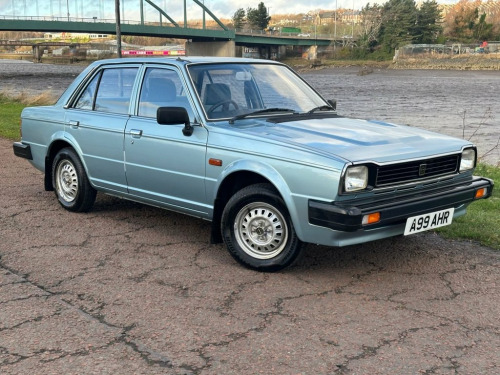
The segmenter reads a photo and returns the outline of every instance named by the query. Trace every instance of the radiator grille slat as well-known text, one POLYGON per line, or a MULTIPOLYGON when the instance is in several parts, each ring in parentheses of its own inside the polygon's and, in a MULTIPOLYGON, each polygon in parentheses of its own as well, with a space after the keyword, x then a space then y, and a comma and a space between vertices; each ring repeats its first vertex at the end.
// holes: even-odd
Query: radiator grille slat
POLYGON ((459 159, 459 155, 452 155, 437 158, 427 159, 383 166, 378 167, 377 173, 376 184, 377 187, 404 183, 409 183, 424 179, 440 176, 453 174, 457 172, 459 159))

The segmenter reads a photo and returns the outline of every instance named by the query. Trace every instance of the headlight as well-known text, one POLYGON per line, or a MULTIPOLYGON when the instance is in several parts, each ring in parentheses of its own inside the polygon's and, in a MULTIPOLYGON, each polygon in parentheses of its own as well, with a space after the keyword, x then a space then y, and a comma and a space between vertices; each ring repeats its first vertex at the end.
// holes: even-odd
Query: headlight
POLYGON ((462 153, 459 172, 461 173, 474 168, 475 166, 476 157, 476 153, 475 149, 469 148, 470 149, 465 149, 462 153))
POLYGON ((355 166, 353 167, 348 167, 345 174, 344 184, 344 188, 346 192, 350 192, 365 189, 368 183, 368 168, 365 166, 355 166))

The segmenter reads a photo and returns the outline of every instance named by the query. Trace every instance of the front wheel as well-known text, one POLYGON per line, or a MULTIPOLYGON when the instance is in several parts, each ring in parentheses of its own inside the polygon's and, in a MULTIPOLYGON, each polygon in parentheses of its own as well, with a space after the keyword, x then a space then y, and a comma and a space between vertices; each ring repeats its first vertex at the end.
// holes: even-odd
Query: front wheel
POLYGON ((228 202, 223 212, 222 219, 222 234, 227 247, 230 253, 238 262, 251 269, 270 272, 282 269, 292 264, 297 258, 301 251, 301 242, 297 237, 284 202, 281 198, 269 184, 259 184, 246 187, 236 193, 228 202))
POLYGON ((77 212, 88 212, 92 207, 96 198, 96 191, 89 183, 86 172, 78 156, 74 150, 70 148, 64 148, 57 153, 52 164, 52 180, 56 196, 60 204, 67 210, 77 212))

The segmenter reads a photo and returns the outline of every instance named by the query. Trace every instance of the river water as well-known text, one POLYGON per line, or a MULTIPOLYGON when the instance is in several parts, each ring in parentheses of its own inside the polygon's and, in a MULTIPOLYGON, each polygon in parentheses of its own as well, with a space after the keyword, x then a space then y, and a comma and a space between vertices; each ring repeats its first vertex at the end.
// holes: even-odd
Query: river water
POLYGON ((360 68, 339 68, 318 70, 300 74, 326 98, 336 99, 339 114, 350 117, 357 117, 367 119, 375 119, 422 128, 470 140, 478 145, 478 154, 483 155, 493 149, 489 154, 483 157, 483 161, 497 165, 500 161, 500 145, 495 148, 500 139, 500 73, 492 71, 403 70, 376 69, 370 74, 362 75, 360 68))
MULTIPOLYGON (((300 73, 312 86, 326 98, 337 100, 338 113, 345 116, 380 120, 419 127, 471 140, 478 146, 480 156, 492 151, 481 159, 495 165, 500 163, 500 146, 496 147, 500 139, 500 73, 492 71, 401 70, 377 69, 368 74, 362 75, 357 67, 349 68, 330 68, 300 73)), ((34 94, 49 91, 58 96, 84 67, 75 65, 36 64, 12 60, 0 60, 0 91, 23 92, 34 94)))

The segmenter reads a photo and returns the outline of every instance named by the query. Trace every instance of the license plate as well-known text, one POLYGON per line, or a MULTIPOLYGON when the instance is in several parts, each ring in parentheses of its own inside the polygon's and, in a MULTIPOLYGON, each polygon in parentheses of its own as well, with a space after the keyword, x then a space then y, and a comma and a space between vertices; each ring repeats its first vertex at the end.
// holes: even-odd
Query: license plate
POLYGON ((408 235, 429 230, 432 229, 448 225, 452 223, 454 208, 438 211, 422 215, 411 217, 407 219, 404 235, 408 235))

